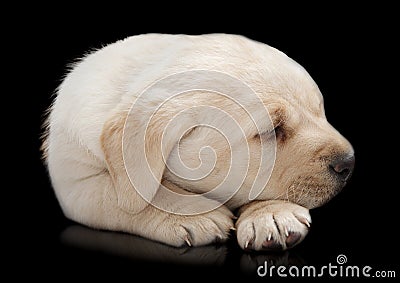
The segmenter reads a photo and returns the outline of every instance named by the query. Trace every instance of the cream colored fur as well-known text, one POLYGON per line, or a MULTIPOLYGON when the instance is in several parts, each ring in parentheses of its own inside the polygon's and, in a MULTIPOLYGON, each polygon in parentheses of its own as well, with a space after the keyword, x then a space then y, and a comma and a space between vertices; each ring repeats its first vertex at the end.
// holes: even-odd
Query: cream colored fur
MULTIPOLYGON (((73 67, 59 88, 48 119, 47 136, 44 143, 46 160, 54 189, 63 211, 68 218, 95 228, 128 232, 175 246, 187 244, 196 246, 226 240, 231 229, 237 228, 238 242, 242 248, 261 250, 264 242, 271 237, 286 250, 288 233, 299 233, 303 240, 311 220, 307 210, 321 205, 334 196, 341 187, 327 170, 331 156, 344 153, 353 154, 351 146, 327 121, 324 113, 322 96, 316 84, 304 69, 284 54, 269 46, 237 35, 216 34, 197 36, 150 34, 130 37, 89 54, 73 67), (169 75, 192 70, 208 70, 222 72, 242 81, 254 91, 268 110, 275 126, 282 123, 283 133, 277 135, 276 159, 270 180, 255 202, 248 199, 251 183, 258 173, 259 157, 260 138, 269 144, 269 137, 265 137, 246 124, 248 119, 243 111, 228 104, 215 94, 197 92, 192 97, 182 97, 178 103, 171 102, 148 124, 142 119, 152 104, 164 98, 160 96, 149 96, 142 100, 138 111, 129 115, 135 121, 124 128, 130 108, 140 93, 153 83, 169 75), (161 182, 170 190, 187 194, 197 194, 211 191, 227 173, 230 155, 224 140, 216 132, 204 127, 198 127, 183 137, 179 144, 179 156, 175 150, 176 140, 169 138, 166 143, 168 170, 160 157, 159 142, 170 118, 180 111, 195 105, 212 105, 233 114, 241 123, 246 139, 242 141, 238 132, 237 141, 232 143, 233 150, 244 153, 244 146, 249 146, 250 158, 247 176, 239 191, 226 203, 219 203, 218 196, 213 199, 201 197, 192 206, 214 205, 220 208, 202 214, 184 215, 169 213, 148 204, 132 186, 125 165, 129 165, 130 172, 137 172, 136 181, 142 186, 149 186, 147 198, 173 210, 185 205, 164 195, 157 188, 161 182), (198 152, 204 145, 211 145, 218 159, 210 177, 195 181, 178 178, 170 171, 179 170, 177 163, 180 157, 189 168, 198 166, 198 152), (135 134, 145 125, 151 138, 146 144, 146 152, 158 183, 151 181, 143 171, 144 161, 137 156, 140 143, 135 134), (242 206, 236 225, 232 212, 242 206), (123 150, 130 156, 124 163, 123 150), (123 134, 127 143, 122 147, 123 134)), ((203 112, 194 122, 189 118, 174 128, 177 134, 187 125, 209 119, 203 112)), ((206 154, 201 161, 207 163, 211 157, 206 154)))

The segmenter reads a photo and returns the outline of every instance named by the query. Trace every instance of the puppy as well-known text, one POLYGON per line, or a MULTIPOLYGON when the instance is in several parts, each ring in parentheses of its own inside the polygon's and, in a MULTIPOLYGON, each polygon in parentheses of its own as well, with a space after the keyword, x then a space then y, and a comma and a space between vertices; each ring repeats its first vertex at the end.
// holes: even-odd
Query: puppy
POLYGON ((60 86, 46 122, 43 146, 44 156, 57 198, 66 217, 94 228, 127 232, 174 246, 198 246, 228 239, 231 229, 236 231, 238 243, 245 250, 284 250, 299 244, 307 234, 311 221, 308 210, 323 205, 341 190, 351 175, 354 165, 354 152, 350 144, 326 121, 322 96, 316 84, 304 69, 283 53, 269 46, 237 35, 215 34, 197 36, 148 34, 130 37, 107 46, 86 56, 73 67, 60 86))

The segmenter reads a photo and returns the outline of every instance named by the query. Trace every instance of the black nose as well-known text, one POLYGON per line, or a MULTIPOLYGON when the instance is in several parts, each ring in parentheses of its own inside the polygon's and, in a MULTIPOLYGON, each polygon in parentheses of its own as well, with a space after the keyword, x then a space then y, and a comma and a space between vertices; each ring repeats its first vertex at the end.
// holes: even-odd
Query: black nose
POLYGON ((340 178, 344 180, 344 181, 348 180, 351 175, 353 171, 355 160, 354 154, 350 154, 352 155, 344 155, 336 157, 331 163, 329 167, 330 167, 331 171, 340 178))

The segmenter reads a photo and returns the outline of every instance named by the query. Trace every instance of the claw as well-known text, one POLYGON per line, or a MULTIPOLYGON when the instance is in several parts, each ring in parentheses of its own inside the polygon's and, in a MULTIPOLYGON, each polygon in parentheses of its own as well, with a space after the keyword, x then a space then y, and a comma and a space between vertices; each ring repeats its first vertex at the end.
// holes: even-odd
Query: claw
POLYGON ((285 234, 287 238, 289 235, 288 229, 286 227, 285 230, 285 234))
POLYGON ((272 234, 270 232, 268 236, 268 241, 270 241, 272 237, 272 234))
POLYGON ((295 215, 298 220, 309 228, 310 228, 311 224, 310 226, 311 222, 304 217, 302 217, 295 215))
POLYGON ((231 227, 230 230, 235 231, 236 231, 236 228, 235 227, 231 227))
POLYGON ((247 249, 249 245, 249 241, 248 239, 245 243, 245 244, 244 248, 247 249))
POLYGON ((185 241, 190 248, 192 245, 188 237, 187 238, 186 236, 185 241))

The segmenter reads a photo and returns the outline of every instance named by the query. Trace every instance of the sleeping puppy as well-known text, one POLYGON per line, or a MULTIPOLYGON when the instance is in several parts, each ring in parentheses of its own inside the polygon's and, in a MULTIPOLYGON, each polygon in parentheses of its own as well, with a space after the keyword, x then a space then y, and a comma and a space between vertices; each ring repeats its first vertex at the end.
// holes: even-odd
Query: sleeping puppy
POLYGON ((128 38, 109 45, 86 56, 74 66, 58 89, 56 98, 49 111, 43 145, 44 156, 55 192, 63 211, 68 218, 94 228, 127 232, 174 246, 198 246, 228 239, 231 230, 236 230, 238 244, 245 250, 285 250, 301 242, 307 234, 311 221, 308 210, 323 205, 339 192, 351 175, 354 165, 354 153, 350 143, 328 123, 324 114, 323 99, 318 87, 306 71, 283 53, 269 46, 237 35, 215 34, 197 36, 148 34, 128 38))

